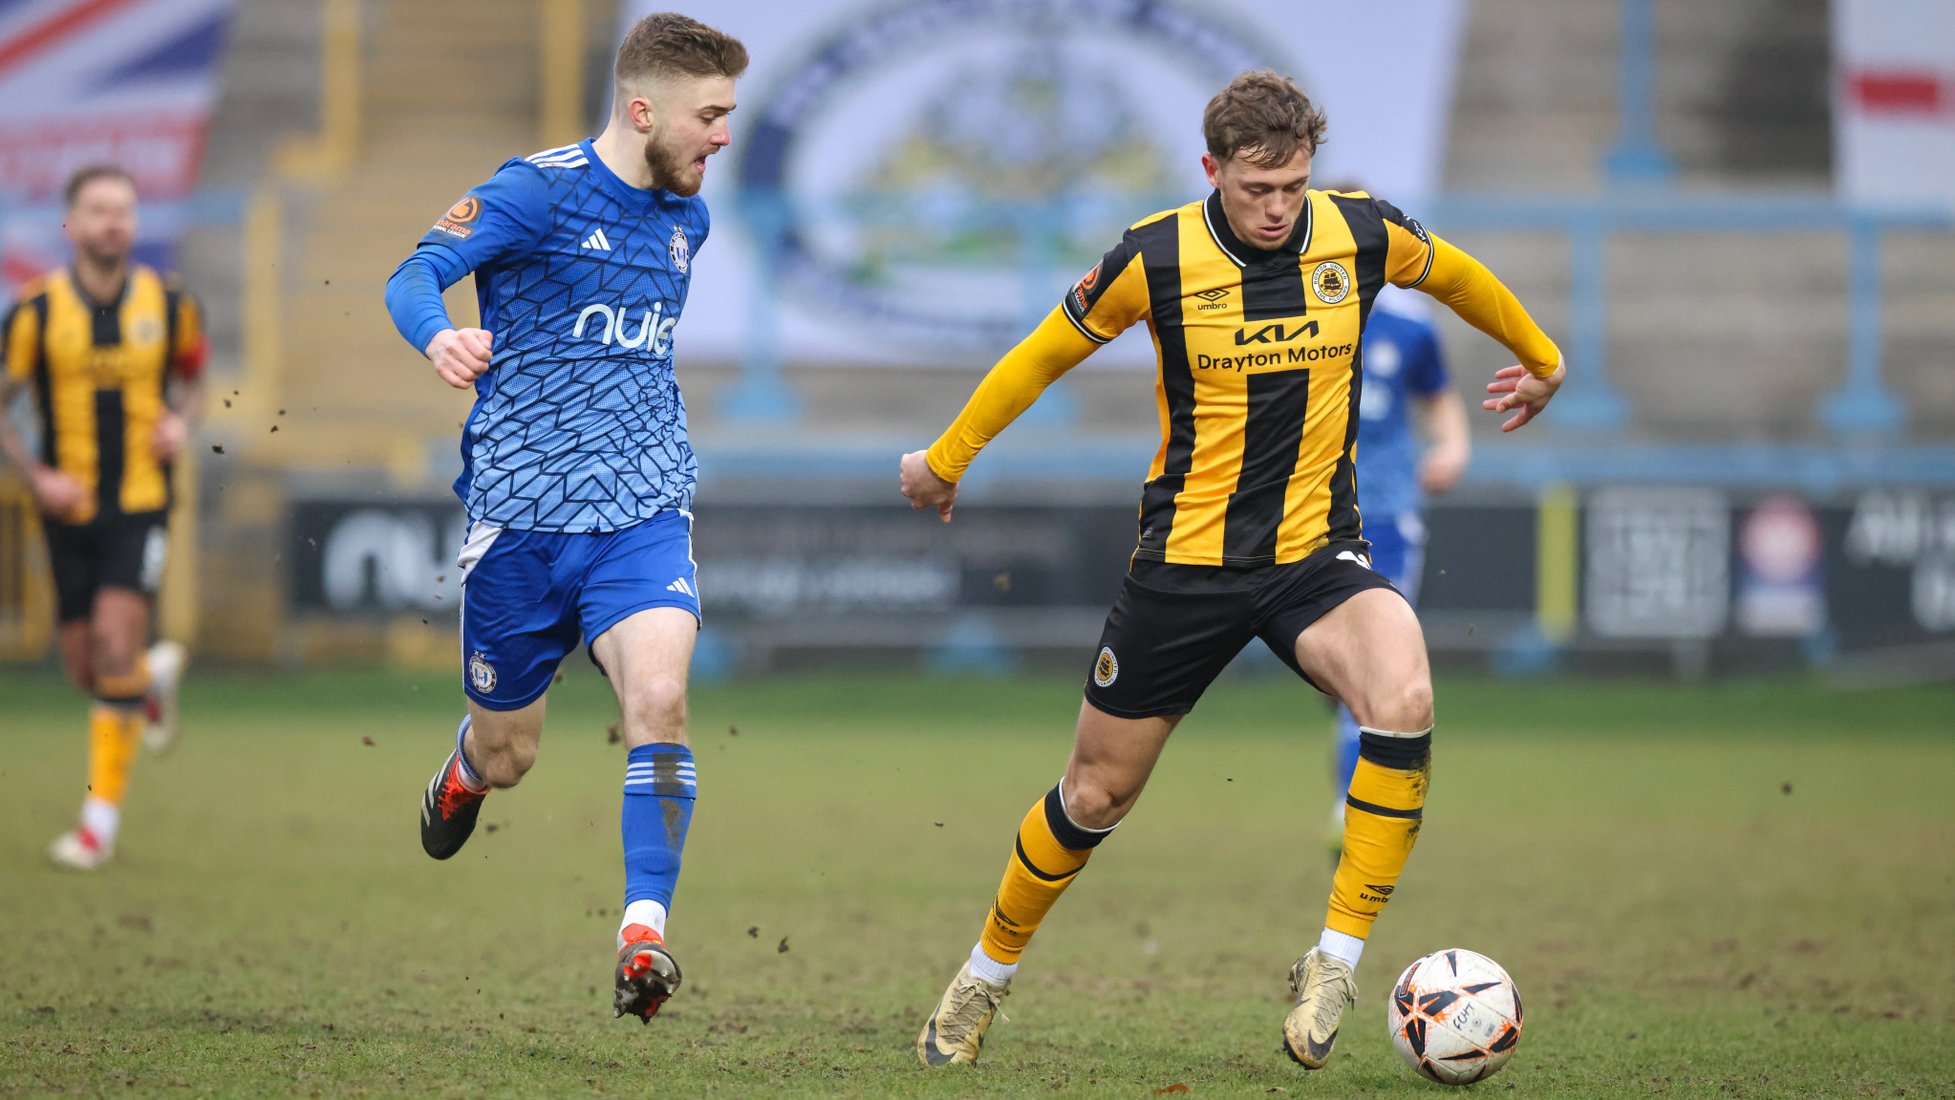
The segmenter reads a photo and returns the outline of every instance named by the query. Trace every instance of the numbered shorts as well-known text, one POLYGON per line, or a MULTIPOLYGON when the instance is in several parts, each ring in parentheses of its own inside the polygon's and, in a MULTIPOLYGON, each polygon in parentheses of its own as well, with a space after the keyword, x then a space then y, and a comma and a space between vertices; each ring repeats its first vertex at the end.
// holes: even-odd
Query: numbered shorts
POLYGON ((1086 697, 1096 708, 1118 717, 1135 718, 1187 714, 1216 677, 1251 640, 1258 637, 1301 677, 1293 645, 1304 629, 1360 591, 1377 588, 1396 591, 1388 579, 1371 568, 1365 542, 1333 542, 1296 563, 1251 567, 1181 565, 1136 559, 1109 614, 1085 688, 1086 697))
POLYGON ((528 705, 546 692, 561 661, 582 638, 592 643, 618 622, 642 610, 677 606, 700 618, 695 562, 691 555, 691 514, 677 510, 663 512, 635 526, 611 532, 573 533, 522 531, 474 523, 457 562, 462 574, 462 649, 464 690, 478 705, 495 710, 512 710, 528 705))
POLYGON ((123 588, 154 597, 160 584, 167 555, 167 511, 110 513, 78 526, 46 520, 44 525, 56 595, 58 621, 63 624, 90 619, 96 594, 103 588, 123 588))

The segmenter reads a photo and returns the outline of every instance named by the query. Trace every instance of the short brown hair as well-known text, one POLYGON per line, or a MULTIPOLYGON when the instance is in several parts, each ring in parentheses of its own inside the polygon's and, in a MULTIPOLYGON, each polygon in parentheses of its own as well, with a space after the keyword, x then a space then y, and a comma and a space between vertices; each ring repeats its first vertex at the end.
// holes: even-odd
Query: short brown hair
POLYGON ((1324 115, 1292 80, 1267 68, 1242 72, 1209 102, 1203 115, 1203 132, 1209 153, 1224 163, 1239 153, 1248 152, 1250 162, 1260 168, 1278 168, 1288 163, 1300 147, 1314 154, 1328 126, 1324 115))
POLYGON ((72 209, 84 189, 91 183, 105 179, 119 180, 129 184, 132 189, 136 186, 133 178, 124 168, 109 164, 95 164, 82 167, 71 174, 64 186, 63 193, 66 208, 72 209))
POLYGON ((647 78, 664 79, 675 77, 740 77, 749 64, 748 51, 738 39, 678 13, 665 12, 648 15, 637 22, 627 34, 618 51, 613 75, 620 84, 647 78))

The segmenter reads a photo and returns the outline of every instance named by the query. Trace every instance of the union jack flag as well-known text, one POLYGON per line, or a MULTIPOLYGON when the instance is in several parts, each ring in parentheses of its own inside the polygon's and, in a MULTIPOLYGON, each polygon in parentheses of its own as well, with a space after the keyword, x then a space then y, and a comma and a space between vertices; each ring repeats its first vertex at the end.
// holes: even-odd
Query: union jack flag
POLYGON ((63 261, 67 250, 59 235, 59 192, 70 173, 87 164, 112 163, 130 172, 144 201, 145 227, 139 249, 152 263, 169 252, 169 205, 188 194, 196 182, 217 89, 218 69, 235 0, 0 0, 0 287, 8 288, 63 261))

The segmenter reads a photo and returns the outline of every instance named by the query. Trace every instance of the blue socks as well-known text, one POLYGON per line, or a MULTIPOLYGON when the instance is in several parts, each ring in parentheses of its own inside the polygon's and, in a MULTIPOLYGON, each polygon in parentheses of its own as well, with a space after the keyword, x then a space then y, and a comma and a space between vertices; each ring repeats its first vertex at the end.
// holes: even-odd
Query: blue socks
POLYGON ((1336 730, 1336 754, 1333 777, 1334 793, 1340 806, 1350 787, 1358 761, 1360 746, 1360 733, 1358 725, 1348 708, 1340 705, 1338 709, 1338 722, 1336 730))
POLYGON ((696 796, 695 763, 689 746, 667 743, 653 743, 635 747, 629 751, 621 821, 626 883, 625 905, 648 900, 657 903, 661 911, 669 907, 679 873, 683 848, 696 796))

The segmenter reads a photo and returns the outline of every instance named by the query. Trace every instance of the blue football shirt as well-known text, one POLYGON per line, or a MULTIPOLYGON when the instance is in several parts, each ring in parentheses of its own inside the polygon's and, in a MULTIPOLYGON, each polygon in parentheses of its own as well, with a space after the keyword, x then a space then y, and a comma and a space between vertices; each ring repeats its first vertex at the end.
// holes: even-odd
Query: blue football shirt
POLYGON ((631 187, 602 163, 588 140, 505 163, 490 180, 470 190, 422 239, 389 286, 389 305, 403 334, 419 349, 448 323, 445 314, 407 274, 414 264, 430 265, 443 288, 474 272, 482 325, 494 338, 490 369, 476 381, 477 397, 462 434, 463 469, 454 486, 472 520, 512 529, 574 533, 622 529, 668 509, 689 509, 697 471, 674 367, 675 329, 686 302, 691 261, 707 237, 710 220, 703 199, 631 187))
POLYGON ((1416 479, 1421 450, 1410 406, 1447 388, 1448 378, 1436 329, 1430 322, 1394 311, 1381 299, 1369 317, 1362 339, 1364 377, 1360 397, 1360 418, 1356 461, 1362 513, 1372 519, 1418 512, 1423 498, 1416 479))

